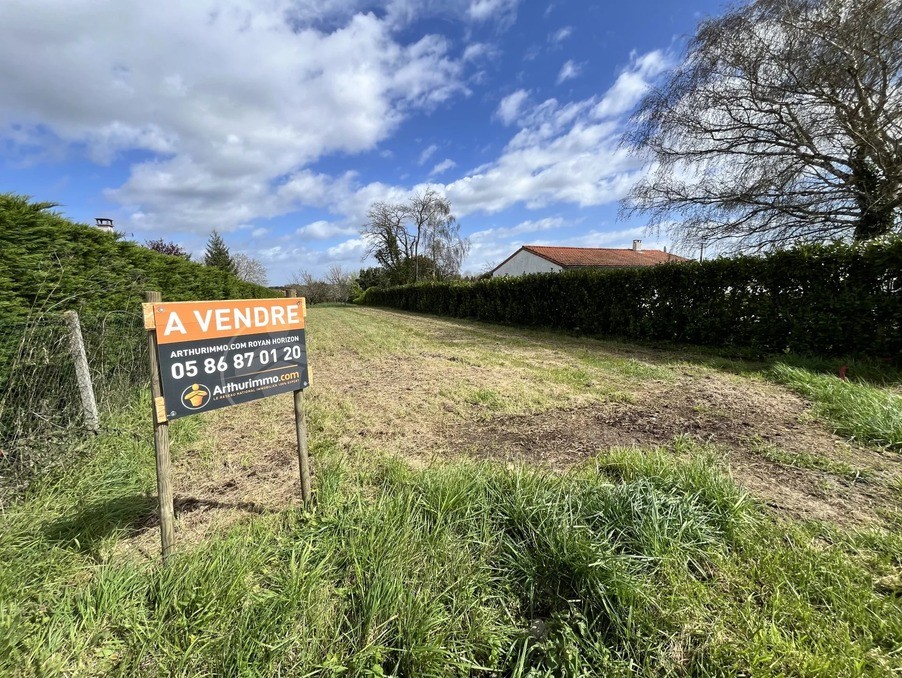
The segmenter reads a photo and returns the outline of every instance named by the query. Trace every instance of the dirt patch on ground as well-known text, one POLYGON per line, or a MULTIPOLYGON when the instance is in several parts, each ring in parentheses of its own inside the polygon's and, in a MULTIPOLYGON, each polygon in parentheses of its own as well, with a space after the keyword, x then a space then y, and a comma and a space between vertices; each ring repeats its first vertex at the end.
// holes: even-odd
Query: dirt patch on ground
POLYGON ((724 460, 734 480, 775 509, 796 518, 826 520, 842 525, 881 524, 881 510, 895 503, 891 493, 873 478, 902 470, 898 455, 881 453, 849 444, 809 419, 807 405, 796 396, 766 384, 755 384, 754 391, 714 379, 693 380, 688 378, 664 389, 648 392, 638 403, 617 402, 568 410, 551 411, 535 415, 496 418, 446 432, 451 443, 474 457, 533 462, 557 468, 571 466, 614 446, 668 446, 677 436, 686 435, 697 441, 715 445, 724 452, 724 460), (861 467, 870 478, 848 478, 821 471, 791 467, 773 462, 755 451, 762 444, 770 443, 786 451, 819 455, 861 467))
MULTIPOLYGON (((202 442, 183 448, 174 445, 171 472, 176 522, 177 544, 197 543, 210 534, 251 516, 280 511, 301 504, 298 466, 293 420, 291 395, 286 395, 221 410, 209 415, 202 442)), ((157 558, 159 553, 158 517, 155 502, 145 522, 139 525, 132 537, 119 542, 119 549, 148 558, 157 558)))

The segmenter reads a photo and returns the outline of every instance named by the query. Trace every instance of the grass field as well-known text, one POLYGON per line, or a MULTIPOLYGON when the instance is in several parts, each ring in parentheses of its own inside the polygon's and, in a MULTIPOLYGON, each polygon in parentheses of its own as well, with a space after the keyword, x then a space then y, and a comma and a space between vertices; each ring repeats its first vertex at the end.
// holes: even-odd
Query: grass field
POLYGON ((897 675, 902 669, 902 483, 899 384, 895 374, 866 365, 852 365, 850 383, 832 376, 834 366, 794 361, 750 364, 704 353, 660 349, 353 307, 311 308, 308 325, 315 381, 307 399, 317 506, 307 513, 299 505, 290 397, 279 397, 177 422, 172 426, 178 549, 170 567, 159 568, 148 402, 134 402, 108 419, 92 449, 0 516, 0 672, 12 675, 511 675, 897 675))

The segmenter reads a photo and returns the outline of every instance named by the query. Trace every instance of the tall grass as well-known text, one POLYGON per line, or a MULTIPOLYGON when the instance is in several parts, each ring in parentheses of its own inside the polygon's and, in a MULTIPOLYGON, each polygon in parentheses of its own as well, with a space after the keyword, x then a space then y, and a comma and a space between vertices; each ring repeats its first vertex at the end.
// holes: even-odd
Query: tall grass
POLYGON ((902 449, 902 394, 889 388, 876 386, 862 381, 844 381, 835 376, 777 362, 771 369, 772 377, 814 402, 814 413, 829 422, 836 433, 873 445, 895 449, 902 449))
MULTIPOLYGON (((153 473, 144 405, 115 421, 118 434, 103 434, 90 458, 32 488, 27 499, 3 515, 0 540, 0 672, 12 674, 309 675, 672 675, 830 675, 887 674, 901 666, 902 607, 898 598, 874 588, 874 579, 900 572, 901 537, 874 533, 836 538, 818 528, 776 526, 721 472, 702 448, 678 442, 689 461, 679 461, 667 450, 616 449, 567 474, 487 464, 461 463, 414 471, 393 458, 355 463, 329 441, 313 436, 312 452, 317 461, 318 506, 312 513, 292 510, 252 518, 194 547, 183 545, 169 568, 127 557, 115 548, 124 535, 151 528, 153 473)), ((193 419, 172 426, 177 443, 198 433, 193 419)))

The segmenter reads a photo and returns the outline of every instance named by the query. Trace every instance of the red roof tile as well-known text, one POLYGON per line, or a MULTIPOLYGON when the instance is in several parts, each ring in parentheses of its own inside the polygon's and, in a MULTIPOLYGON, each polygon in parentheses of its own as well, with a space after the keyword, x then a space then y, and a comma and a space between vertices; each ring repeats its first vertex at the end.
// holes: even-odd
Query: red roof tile
POLYGON ((528 245, 523 245, 523 249, 546 259, 565 268, 574 267, 640 267, 675 261, 689 261, 682 257, 661 251, 644 249, 638 252, 631 249, 563 247, 528 245))

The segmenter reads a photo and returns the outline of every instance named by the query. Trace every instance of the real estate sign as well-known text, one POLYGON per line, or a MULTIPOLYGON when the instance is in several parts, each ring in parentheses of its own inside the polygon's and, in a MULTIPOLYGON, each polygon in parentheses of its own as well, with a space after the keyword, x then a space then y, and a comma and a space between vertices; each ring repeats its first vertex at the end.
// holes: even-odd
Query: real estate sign
POLYGON ((186 302, 159 302, 145 304, 145 324, 155 329, 159 367, 166 417, 173 419, 286 392, 301 390, 309 385, 305 332, 305 303, 303 298, 186 302))

